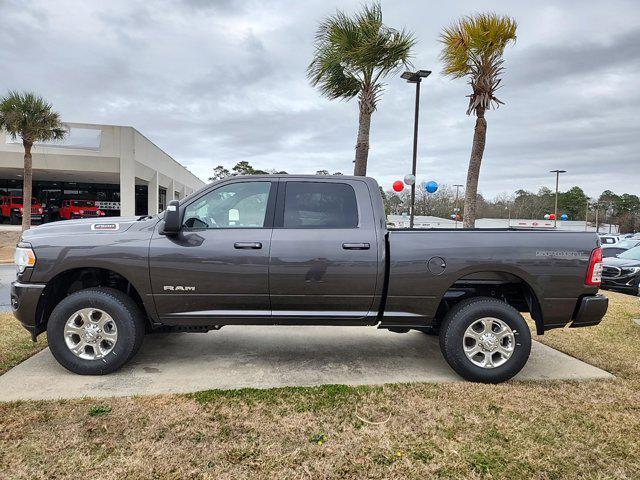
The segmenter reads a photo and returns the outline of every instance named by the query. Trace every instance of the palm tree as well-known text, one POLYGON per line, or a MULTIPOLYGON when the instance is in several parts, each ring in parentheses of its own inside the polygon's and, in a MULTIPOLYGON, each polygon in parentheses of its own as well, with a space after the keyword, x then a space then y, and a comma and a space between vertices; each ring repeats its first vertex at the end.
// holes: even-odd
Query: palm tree
POLYGON ((41 97, 31 92, 23 92, 11 91, 0 100, 0 128, 4 128, 13 139, 21 138, 24 149, 23 204, 22 231, 29 229, 31 221, 32 186, 32 161, 31 148, 35 142, 43 142, 63 139, 68 133, 67 128, 62 124, 58 113, 51 110, 52 106, 41 97))
POLYGON ((503 71, 503 54, 505 47, 516 40, 516 20, 506 16, 500 16, 494 13, 486 13, 472 16, 466 16, 442 31, 439 41, 444 45, 440 57, 444 64, 444 74, 453 78, 467 77, 472 90, 466 115, 476 114, 476 122, 465 191, 464 217, 463 228, 473 228, 475 223, 478 179, 485 145, 487 124, 484 111, 504 103, 495 97, 495 91, 499 88, 503 71))
POLYGON ((307 71, 311 84, 318 87, 323 95, 331 99, 338 99, 350 100, 358 95, 359 107, 359 125, 356 145, 354 174, 364 176, 367 168, 371 116, 377 105, 383 90, 381 80, 401 67, 409 65, 410 52, 415 43, 413 35, 403 30, 399 31, 385 26, 382 21, 382 10, 379 2, 365 7, 352 18, 340 11, 322 21, 315 36, 315 53, 307 71))

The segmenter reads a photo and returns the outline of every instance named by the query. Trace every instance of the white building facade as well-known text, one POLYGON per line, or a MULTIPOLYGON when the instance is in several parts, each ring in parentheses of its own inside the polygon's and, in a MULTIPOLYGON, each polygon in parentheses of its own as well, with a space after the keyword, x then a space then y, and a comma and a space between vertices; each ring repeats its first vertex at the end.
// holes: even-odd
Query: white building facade
MULTIPOLYGON (((36 144, 32 147, 34 195, 43 205, 57 207, 66 199, 93 200, 110 215, 139 215, 154 214, 165 208, 169 200, 183 198, 206 184, 134 128, 125 126, 68 123, 69 134, 64 141, 36 144)), ((3 131, 0 134, 0 195, 22 195, 23 151, 21 140, 14 140, 3 131)))

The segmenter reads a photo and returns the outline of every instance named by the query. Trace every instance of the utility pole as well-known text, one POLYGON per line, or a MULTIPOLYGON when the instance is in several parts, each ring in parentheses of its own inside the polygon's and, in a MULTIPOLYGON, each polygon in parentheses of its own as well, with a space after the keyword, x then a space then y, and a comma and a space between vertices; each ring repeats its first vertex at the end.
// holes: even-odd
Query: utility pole
MULTIPOLYGON (((413 154, 412 163, 412 174, 415 180, 416 175, 417 159, 418 124, 419 116, 420 85, 423 77, 424 78, 428 77, 431 73, 431 71, 425 70, 419 70, 415 72, 406 71, 400 76, 409 83, 415 83, 416 85, 415 107, 414 120, 413 154)), ((411 186, 410 222, 410 228, 414 227, 415 195, 416 181, 411 186)))
POLYGON ((458 226, 458 213, 460 210, 458 207, 459 191, 460 187, 464 186, 461 184, 455 184, 452 186, 456 187, 456 194, 454 204, 455 223, 455 227, 457 230, 458 226))
POLYGON ((557 226, 558 210, 558 202, 559 180, 559 175, 562 173, 566 173, 566 170, 559 170, 558 169, 550 171, 550 173, 556 173, 556 179, 555 200, 554 221, 554 228, 558 227, 557 226))
POLYGON ((588 220, 589 204, 589 200, 588 197, 586 203, 585 220, 585 231, 589 230, 588 229, 588 220))

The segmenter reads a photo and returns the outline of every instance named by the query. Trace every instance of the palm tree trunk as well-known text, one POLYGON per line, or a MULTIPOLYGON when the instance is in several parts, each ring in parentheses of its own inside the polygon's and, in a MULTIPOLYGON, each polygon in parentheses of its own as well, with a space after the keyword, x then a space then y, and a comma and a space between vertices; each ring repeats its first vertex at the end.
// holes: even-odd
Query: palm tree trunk
POLYGON ((366 176, 368 157, 371 116, 374 110, 374 100, 371 88, 364 87, 360 94, 359 105, 359 124, 355 155, 354 176, 366 176))
POLYGON ((22 232, 30 228, 31 220, 32 185, 32 158, 31 151, 32 143, 25 140, 23 140, 23 144, 25 152, 24 157, 23 192, 22 196, 23 200, 22 232))
POLYGON ((476 213, 477 190, 481 164, 486 140, 486 134, 487 124, 484 115, 484 109, 477 107, 476 112, 477 118, 475 128, 472 148, 465 190, 465 196, 463 224, 463 228, 475 228, 476 213))

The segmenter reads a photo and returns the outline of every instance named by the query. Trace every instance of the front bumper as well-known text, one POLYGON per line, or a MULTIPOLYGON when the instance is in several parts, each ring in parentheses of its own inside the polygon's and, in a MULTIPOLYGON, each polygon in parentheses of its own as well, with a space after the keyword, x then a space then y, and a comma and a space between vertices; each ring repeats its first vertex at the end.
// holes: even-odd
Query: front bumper
POLYGON ((603 277, 602 279, 601 288, 604 289, 632 295, 638 295, 640 292, 640 278, 637 274, 632 276, 612 277, 603 277))
POLYGON ((598 294, 581 297, 579 302, 577 311, 571 324, 570 328, 590 326, 599 324, 606 313, 608 306, 608 298, 602 295, 598 294))
MULTIPOLYGON (((43 216, 43 214, 36 214, 32 213, 31 215, 31 219, 34 220, 41 220, 43 216)), ((15 215, 19 218, 22 218, 23 214, 22 213, 18 213, 15 215)))
POLYGON ((11 306, 14 315, 29 332, 31 332, 33 338, 43 331, 38 323, 37 314, 37 309, 40 298, 45 287, 45 284, 22 283, 18 281, 14 281, 11 285, 11 306))

